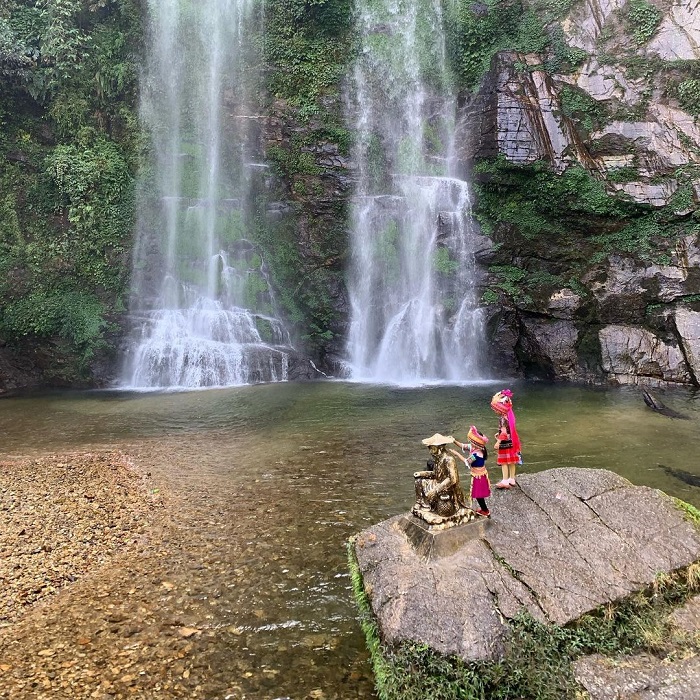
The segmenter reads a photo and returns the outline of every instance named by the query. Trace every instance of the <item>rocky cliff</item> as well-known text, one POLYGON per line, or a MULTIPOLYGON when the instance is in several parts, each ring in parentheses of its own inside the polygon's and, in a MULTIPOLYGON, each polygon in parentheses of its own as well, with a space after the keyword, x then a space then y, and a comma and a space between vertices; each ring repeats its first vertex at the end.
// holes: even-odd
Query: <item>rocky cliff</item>
POLYGON ((585 0, 570 3, 564 15, 552 19, 539 3, 527 3, 542 23, 544 49, 538 52, 498 51, 475 93, 467 97, 463 116, 462 157, 478 181, 480 221, 496 246, 481 259, 491 272, 484 298, 490 303, 494 361, 503 369, 541 378, 599 382, 700 384, 700 209, 700 5, 699 1, 585 0))

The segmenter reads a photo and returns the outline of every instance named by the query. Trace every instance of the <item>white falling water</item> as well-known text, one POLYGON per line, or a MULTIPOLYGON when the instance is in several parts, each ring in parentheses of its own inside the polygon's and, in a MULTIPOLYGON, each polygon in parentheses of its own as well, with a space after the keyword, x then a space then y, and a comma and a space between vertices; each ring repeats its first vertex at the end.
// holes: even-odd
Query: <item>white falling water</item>
POLYGON ((359 180, 352 211, 352 261, 349 278, 351 321, 347 352, 352 378, 371 381, 407 383, 430 381, 461 381, 478 379, 483 319, 476 300, 474 251, 476 236, 470 216, 469 184, 457 176, 454 149, 456 102, 446 61, 440 0, 357 0, 356 19, 362 42, 347 100, 349 117, 355 126, 359 180))
POLYGON ((290 345, 289 335, 274 314, 274 301, 262 257, 247 235, 254 218, 252 188, 260 164, 255 162, 255 80, 252 42, 247 41, 261 5, 254 0, 149 0, 150 44, 141 82, 143 119, 150 129, 152 164, 141 186, 130 310, 134 323, 133 339, 126 355, 121 385, 130 388, 188 388, 286 380, 290 345))

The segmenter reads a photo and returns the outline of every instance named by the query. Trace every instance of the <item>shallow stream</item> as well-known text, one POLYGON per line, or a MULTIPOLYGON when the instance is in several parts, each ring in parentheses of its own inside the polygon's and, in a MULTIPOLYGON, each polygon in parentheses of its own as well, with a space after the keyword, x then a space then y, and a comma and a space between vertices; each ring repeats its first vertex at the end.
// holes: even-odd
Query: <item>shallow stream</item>
MULTIPOLYGON (((219 630, 207 650, 210 697, 261 698, 373 698, 373 683, 363 638, 355 617, 344 547, 349 536, 382 519, 409 510, 413 499, 413 471, 422 466, 428 453, 419 441, 437 431, 465 439, 470 422, 492 436, 497 420, 489 408, 489 397, 502 386, 494 384, 405 388, 329 382, 302 384, 275 384, 183 393, 139 394, 101 392, 15 397, 0 401, 0 428, 5 457, 100 448, 123 448, 180 500, 179 526, 167 560, 172 580, 186 582, 189 597, 198 601, 200 618, 184 622, 219 630)), ((566 466, 608 468, 639 484, 652 486, 700 507, 700 472, 697 443, 700 414, 700 393, 689 390, 655 392, 668 406, 688 416, 688 420, 671 419, 647 409, 638 388, 599 390, 526 384, 512 385, 526 472, 566 466)), ((490 501, 494 519, 507 503, 507 494, 497 494, 490 501)), ((498 475, 493 456, 489 461, 493 483, 498 475)))

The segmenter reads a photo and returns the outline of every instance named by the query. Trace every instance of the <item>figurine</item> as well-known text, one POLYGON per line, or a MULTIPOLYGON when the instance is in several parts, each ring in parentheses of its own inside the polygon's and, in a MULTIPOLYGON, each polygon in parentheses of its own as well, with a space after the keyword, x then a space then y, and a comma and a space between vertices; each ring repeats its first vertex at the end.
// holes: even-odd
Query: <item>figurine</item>
POLYGON ((414 515, 432 524, 437 524, 461 515, 469 515, 472 511, 467 508, 463 492, 460 486, 459 475, 455 460, 447 451, 447 445, 454 444, 454 438, 437 433, 421 442, 428 446, 434 465, 433 470, 420 471, 414 472, 416 500, 412 510, 414 515))

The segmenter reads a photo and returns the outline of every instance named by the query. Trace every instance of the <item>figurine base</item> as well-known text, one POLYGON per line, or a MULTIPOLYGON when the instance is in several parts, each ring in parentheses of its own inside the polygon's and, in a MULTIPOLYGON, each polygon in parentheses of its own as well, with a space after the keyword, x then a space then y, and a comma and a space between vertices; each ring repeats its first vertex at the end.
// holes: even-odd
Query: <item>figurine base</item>
POLYGON ((414 506, 411 512, 413 516, 423 521, 429 525, 431 531, 437 531, 446 529, 469 522, 475 519, 475 514, 473 510, 462 506, 457 512, 450 516, 442 516, 428 509, 422 509, 414 506))
MULTIPOLYGON (((450 518, 459 520, 451 524, 442 523, 435 525, 429 524, 425 519, 417 517, 413 514, 405 515, 398 520, 397 525, 406 535, 414 551, 421 557, 427 561, 452 555, 457 551, 468 541, 481 538, 490 524, 490 519, 475 515, 471 509, 464 509, 465 513, 460 511, 450 518)), ((443 521, 450 519, 439 518, 443 521)))

